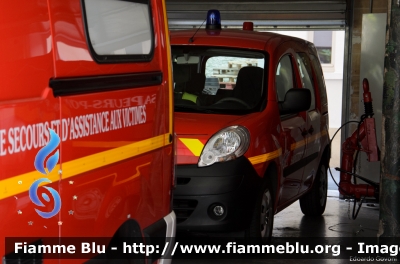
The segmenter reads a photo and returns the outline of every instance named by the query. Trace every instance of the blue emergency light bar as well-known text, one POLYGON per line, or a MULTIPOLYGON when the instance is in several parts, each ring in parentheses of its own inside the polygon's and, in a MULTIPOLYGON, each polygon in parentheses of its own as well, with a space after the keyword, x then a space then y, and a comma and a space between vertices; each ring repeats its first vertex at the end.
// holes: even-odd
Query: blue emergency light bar
POLYGON ((220 13, 219 11, 214 9, 215 10, 209 10, 207 14, 207 16, 206 29, 221 29, 221 20, 220 13))

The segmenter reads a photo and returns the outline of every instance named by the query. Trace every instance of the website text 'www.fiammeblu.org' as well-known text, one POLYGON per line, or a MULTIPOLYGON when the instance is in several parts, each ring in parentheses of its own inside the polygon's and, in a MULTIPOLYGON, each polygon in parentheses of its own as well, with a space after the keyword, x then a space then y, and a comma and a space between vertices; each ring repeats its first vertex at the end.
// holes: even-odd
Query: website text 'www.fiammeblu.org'
POLYGON ((21 238, 6 239, 6 252, 11 252, 17 255, 43 254, 43 258, 88 258, 104 254, 111 257, 115 255, 116 257, 127 256, 140 258, 144 257, 181 258, 219 258, 223 259, 238 258, 275 258, 285 259, 289 258, 318 259, 349 259, 355 261, 365 260, 370 261, 396 260, 400 250, 398 241, 388 241, 391 243, 379 243, 375 240, 368 239, 359 240, 338 238, 306 239, 290 239, 286 238, 274 239, 270 244, 244 243, 225 240, 221 241, 210 239, 205 240, 195 238, 179 240, 170 239, 166 243, 165 238, 160 240, 136 241, 129 239, 123 239, 111 245, 109 239, 71 238, 61 240, 57 239, 49 240, 43 239, 38 243, 21 242, 21 238))
POLYGON ((196 254, 200 253, 219 254, 307 254, 311 253, 322 254, 332 254, 332 256, 340 256, 340 245, 319 245, 313 246, 300 244, 299 242, 291 243, 287 242, 283 245, 248 245, 238 244, 235 242, 228 242, 225 246, 219 245, 189 245, 179 244, 179 242, 176 242, 172 251, 172 256, 177 252, 183 254, 196 254))

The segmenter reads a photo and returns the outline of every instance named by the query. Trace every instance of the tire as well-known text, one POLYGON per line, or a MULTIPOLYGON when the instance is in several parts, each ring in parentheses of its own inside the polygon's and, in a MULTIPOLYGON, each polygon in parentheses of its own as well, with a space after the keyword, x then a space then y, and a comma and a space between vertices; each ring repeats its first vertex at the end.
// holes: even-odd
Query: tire
POLYGON ((251 239, 251 241, 255 241, 258 243, 266 244, 270 242, 272 235, 274 216, 274 206, 273 197, 270 185, 266 180, 258 192, 256 203, 253 213, 251 222, 249 227, 246 231, 246 238, 251 239))
POLYGON ((325 161, 321 161, 318 170, 314 183, 310 191, 300 198, 299 203, 300 201, 300 208, 304 215, 311 216, 319 216, 323 214, 325 210, 327 198, 327 168, 324 162, 325 161))

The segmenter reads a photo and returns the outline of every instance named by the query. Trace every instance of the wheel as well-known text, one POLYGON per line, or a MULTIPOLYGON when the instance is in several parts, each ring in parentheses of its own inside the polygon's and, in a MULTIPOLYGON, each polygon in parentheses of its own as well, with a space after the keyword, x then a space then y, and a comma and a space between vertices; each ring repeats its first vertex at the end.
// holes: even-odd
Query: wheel
POLYGON ((225 98, 224 98, 216 102, 215 104, 218 104, 224 102, 230 101, 237 102, 243 105, 247 108, 250 109, 251 107, 244 101, 238 98, 232 97, 227 97, 225 98))
POLYGON ((256 205, 254 209, 252 218, 251 223, 249 227, 246 231, 246 237, 250 239, 254 239, 264 244, 269 243, 271 239, 272 235, 274 216, 274 206, 273 197, 270 186, 266 181, 263 186, 259 192, 256 205))
POLYGON ((308 193, 301 197, 299 201, 302 212, 306 215, 313 216, 319 216, 323 214, 325 210, 327 198, 327 167, 322 160, 319 166, 315 181, 311 189, 308 193))

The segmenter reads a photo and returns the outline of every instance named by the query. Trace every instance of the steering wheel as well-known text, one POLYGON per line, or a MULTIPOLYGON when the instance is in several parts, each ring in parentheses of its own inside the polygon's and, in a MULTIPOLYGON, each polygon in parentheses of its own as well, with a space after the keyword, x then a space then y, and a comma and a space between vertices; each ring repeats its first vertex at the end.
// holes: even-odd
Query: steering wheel
POLYGON ((244 101, 235 97, 225 97, 227 98, 223 98, 215 103, 215 104, 219 104, 223 102, 231 101, 233 102, 237 102, 243 105, 248 109, 250 109, 251 108, 249 104, 248 104, 244 101))

